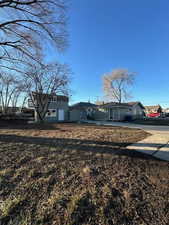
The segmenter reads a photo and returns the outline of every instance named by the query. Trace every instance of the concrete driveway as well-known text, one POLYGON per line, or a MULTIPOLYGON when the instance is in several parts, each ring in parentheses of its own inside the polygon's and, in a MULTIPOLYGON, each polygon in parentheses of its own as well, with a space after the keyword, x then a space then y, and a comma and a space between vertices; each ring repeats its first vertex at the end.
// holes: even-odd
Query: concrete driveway
POLYGON ((149 137, 141 141, 128 146, 127 149, 134 150, 150 155, 151 155, 162 160, 169 161, 169 126, 161 126, 143 125, 130 123, 122 122, 113 122, 95 121, 87 121, 85 122, 92 123, 99 125, 105 125, 122 127, 135 128, 141 129, 151 134, 149 137))

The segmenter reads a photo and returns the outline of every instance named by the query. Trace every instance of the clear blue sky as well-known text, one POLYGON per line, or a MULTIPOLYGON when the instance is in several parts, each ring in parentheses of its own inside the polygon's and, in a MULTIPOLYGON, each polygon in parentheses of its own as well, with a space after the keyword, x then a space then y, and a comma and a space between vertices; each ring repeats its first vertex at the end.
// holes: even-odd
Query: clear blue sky
POLYGON ((55 52, 50 50, 50 54, 49 58, 55 58, 71 65, 74 75, 72 83, 72 88, 74 91, 71 102, 86 101, 90 98, 91 101, 95 101, 98 96, 103 96, 101 75, 105 73, 117 68, 125 68, 138 73, 134 86, 132 89, 133 100, 141 101, 144 105, 159 104, 165 107, 169 107, 169 0, 79 0, 73 0, 69 12, 69 30, 70 36, 69 38, 70 46, 64 54, 58 56, 55 52))

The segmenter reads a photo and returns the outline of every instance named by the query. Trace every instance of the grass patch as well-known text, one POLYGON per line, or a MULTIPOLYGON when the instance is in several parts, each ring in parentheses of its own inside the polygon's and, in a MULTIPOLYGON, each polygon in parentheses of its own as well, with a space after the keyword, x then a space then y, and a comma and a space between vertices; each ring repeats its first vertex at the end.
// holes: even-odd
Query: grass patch
POLYGON ((4 177, 9 175, 10 174, 12 170, 8 168, 7 168, 0 170, 0 177, 4 177))
POLYGON ((12 213, 16 213, 15 212, 19 206, 20 206, 24 199, 23 197, 19 196, 17 197, 9 198, 4 201, 1 202, 0 207, 1 214, 2 218, 5 217, 9 217, 12 213))

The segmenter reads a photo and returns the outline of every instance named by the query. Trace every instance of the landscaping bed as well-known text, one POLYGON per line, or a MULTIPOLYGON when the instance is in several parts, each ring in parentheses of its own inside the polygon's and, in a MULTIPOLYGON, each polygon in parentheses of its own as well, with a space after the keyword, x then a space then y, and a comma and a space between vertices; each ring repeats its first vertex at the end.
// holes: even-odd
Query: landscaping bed
POLYGON ((88 225, 114 225, 131 224, 135 225, 142 224, 159 224, 161 225, 169 223, 169 167, 168 163, 164 162, 134 151, 125 149, 125 147, 131 143, 141 140, 149 135, 144 131, 137 129, 75 124, 60 124, 28 125, 14 124, 6 126, 4 124, 0 131, 0 225, 7 225, 11 224, 24 225, 77 225, 81 224, 88 225))

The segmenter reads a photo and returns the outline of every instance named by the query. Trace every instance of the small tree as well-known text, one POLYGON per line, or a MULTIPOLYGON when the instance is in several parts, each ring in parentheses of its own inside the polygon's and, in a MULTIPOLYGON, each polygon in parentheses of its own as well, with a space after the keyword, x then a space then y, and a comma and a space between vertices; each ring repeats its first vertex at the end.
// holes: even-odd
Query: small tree
POLYGON ((25 84, 21 83, 24 81, 20 80, 19 84, 14 93, 11 100, 11 104, 12 108, 16 108, 18 105, 20 109, 20 112, 22 112, 22 109, 25 107, 27 99, 28 99, 28 95, 26 91, 25 90, 25 84))
POLYGON ((116 69, 118 70, 114 70, 110 73, 105 74, 103 77, 103 86, 106 99, 120 103, 124 101, 128 98, 130 97, 128 87, 129 89, 129 86, 133 85, 135 73, 129 71, 125 69, 116 69))
POLYGON ((2 113, 4 114, 8 113, 9 106, 13 106, 15 107, 17 103, 18 98, 21 92, 21 84, 20 80, 13 76, 13 75, 3 72, 1 72, 0 75, 0 104, 2 108, 2 113))
POLYGON ((48 111, 49 105, 52 98, 58 94, 63 94, 67 96, 68 96, 69 92, 69 90, 70 76, 71 72, 68 65, 64 64, 54 63, 53 64, 43 65, 44 66, 37 64, 32 65, 32 68, 28 70, 25 74, 25 89, 27 92, 37 115, 37 120, 41 122, 43 122, 47 111, 48 111))

